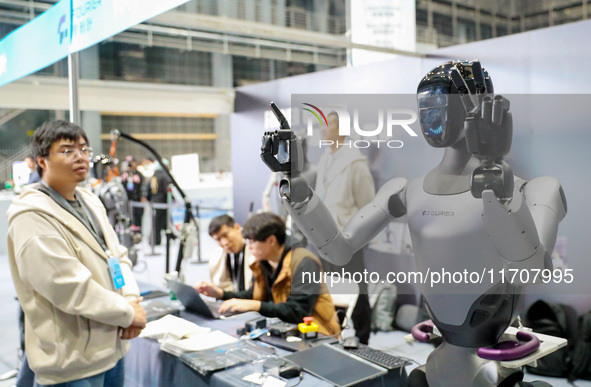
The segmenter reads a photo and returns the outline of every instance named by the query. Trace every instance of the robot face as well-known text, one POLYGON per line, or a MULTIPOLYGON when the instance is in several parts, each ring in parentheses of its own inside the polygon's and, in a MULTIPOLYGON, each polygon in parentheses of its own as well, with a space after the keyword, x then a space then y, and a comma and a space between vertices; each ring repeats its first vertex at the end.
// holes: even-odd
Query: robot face
POLYGON ((461 117, 456 117, 462 111, 458 111, 456 99, 457 95, 448 95, 444 87, 438 86, 428 88, 428 89, 417 94, 418 102, 420 123, 423 134, 430 146, 437 147, 446 147, 453 144, 458 138, 463 126, 462 124, 461 117))
POLYGON ((447 94, 432 94, 426 91, 418 94, 418 99, 420 122, 423 134, 429 143, 433 143, 434 146, 443 142, 446 131, 444 131, 447 125, 447 107, 448 103, 447 94))

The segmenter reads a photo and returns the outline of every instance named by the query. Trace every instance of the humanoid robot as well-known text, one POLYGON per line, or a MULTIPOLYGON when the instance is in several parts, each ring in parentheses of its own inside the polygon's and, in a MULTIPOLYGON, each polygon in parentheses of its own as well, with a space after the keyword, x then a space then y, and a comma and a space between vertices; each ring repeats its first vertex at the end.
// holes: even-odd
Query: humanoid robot
POLYGON ((495 273, 494 277, 475 283, 464 281, 457 283, 423 283, 421 288, 431 320, 413 329, 414 338, 425 341, 434 326, 444 340, 430 355, 425 365, 411 372, 408 386, 549 386, 544 382, 524 383, 522 371, 503 367, 493 360, 510 360, 534 351, 540 343, 534 335, 521 332, 516 335, 521 343, 494 348, 502 334, 517 317, 521 289, 528 281, 517 283, 500 274, 502 270, 553 269, 550 256, 555 243, 558 225, 566 214, 566 201, 560 183, 553 177, 540 177, 527 182, 514 176, 503 158, 510 150, 512 135, 512 121, 509 100, 494 94, 491 78, 478 61, 451 61, 436 67, 419 82, 417 93, 421 128, 428 145, 446 150, 440 164, 423 176, 410 182, 402 178, 392 179, 383 185, 372 202, 361 209, 340 232, 323 203, 299 175, 301 146, 279 111, 274 109, 282 125, 280 131, 264 133, 262 151, 263 161, 273 170, 286 172, 280 187, 283 203, 302 232, 327 260, 342 265, 349 261, 353 253, 364 246, 395 218, 407 216, 418 271, 427 276, 429 272, 470 273, 495 273), (278 162, 286 156, 276 158, 288 149, 291 157, 288 163, 278 162))

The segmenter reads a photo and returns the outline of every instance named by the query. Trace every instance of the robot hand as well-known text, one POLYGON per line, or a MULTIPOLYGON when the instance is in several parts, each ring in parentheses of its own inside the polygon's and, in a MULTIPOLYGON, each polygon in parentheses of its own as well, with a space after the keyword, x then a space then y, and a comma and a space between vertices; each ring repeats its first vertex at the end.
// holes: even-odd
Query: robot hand
POLYGON ((499 162, 509 151, 511 147, 512 135, 512 116, 510 110, 510 104, 509 100, 500 95, 496 95, 488 94, 483 97, 481 103, 470 111, 467 111, 465 124, 467 144, 468 150, 483 163, 493 164, 499 162))
POLYGON ((481 104, 467 113, 465 122, 467 146, 469 151, 480 160, 480 166, 473 171, 471 190, 474 197, 478 198, 482 197, 482 192, 487 189, 491 189, 499 200, 512 198, 514 186, 513 174, 508 164, 502 159, 510 151, 512 136, 512 116, 509 110, 510 106, 509 100, 499 95, 488 95, 483 97, 481 104))
POLYGON ((484 190, 491 189, 498 199, 510 199, 513 193, 513 175, 508 165, 502 159, 510 150, 512 138, 512 119, 509 100, 500 95, 494 95, 487 89, 483 71, 479 62, 477 61, 472 64, 475 94, 471 92, 459 70, 455 66, 450 72, 451 79, 459 94, 460 100, 466 112, 466 116, 464 125, 468 151, 480 160, 480 166, 473 171, 472 178, 472 193, 474 197, 481 198, 484 190))
POLYGON ((280 123, 280 129, 272 132, 265 132, 263 136, 261 150, 261 157, 264 163, 274 172, 281 172, 285 175, 280 184, 280 195, 294 202, 302 202, 309 198, 311 194, 310 188, 300 174, 303 169, 303 163, 304 159, 302 141, 290 128, 288 122, 275 104, 271 102, 271 109, 280 123))

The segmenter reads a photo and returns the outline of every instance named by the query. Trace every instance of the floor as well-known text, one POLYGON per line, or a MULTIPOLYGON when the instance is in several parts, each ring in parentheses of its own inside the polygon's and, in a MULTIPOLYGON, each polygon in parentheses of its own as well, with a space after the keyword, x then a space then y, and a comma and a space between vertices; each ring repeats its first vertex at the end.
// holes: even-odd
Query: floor
MULTIPOLYGON (((17 349, 19 345, 19 336, 17 319, 18 315, 18 304, 15 298, 16 294, 13 287, 6 255, 0 255, 0 377, 17 366, 17 349)), ((407 371, 425 362, 432 348, 429 344, 409 344, 404 341, 404 332, 379 332, 371 336, 370 345, 388 352, 413 359, 416 363, 408 367, 407 371)), ((162 284, 165 267, 165 248, 161 246, 153 248, 145 244, 140 244, 139 263, 133 268, 138 281, 155 284, 162 284)), ((183 270, 186 283, 193 283, 209 279, 207 264, 198 262, 195 257, 190 261, 185 263, 183 270)), ((531 375, 525 380, 545 380, 555 387, 562 387, 573 386, 563 379, 545 378, 531 375)), ((208 252, 203 252, 204 260, 219 253, 210 243, 203 243, 208 252)), ((0 381, 0 387, 14 386, 14 378, 0 381)), ((591 387, 591 382, 585 381, 578 381, 573 385, 581 387, 591 387)), ((171 249, 171 257, 176 257, 177 246, 173 245, 171 249)))

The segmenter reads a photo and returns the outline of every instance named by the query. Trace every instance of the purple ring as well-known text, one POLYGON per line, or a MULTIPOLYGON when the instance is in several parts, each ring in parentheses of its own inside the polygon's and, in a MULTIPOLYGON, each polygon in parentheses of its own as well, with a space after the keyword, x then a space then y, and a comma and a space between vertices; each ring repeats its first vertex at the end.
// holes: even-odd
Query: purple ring
POLYGON ((489 360, 502 361, 516 360, 524 357, 536 351, 540 345, 539 339, 534 335, 527 332, 520 331, 516 334, 516 338, 520 341, 505 341, 498 343, 491 347, 482 347, 478 349, 477 353, 479 357, 489 360))
POLYGON ((427 333, 432 333, 434 325, 432 320, 426 320, 412 327, 411 332, 414 339, 420 342, 427 343, 429 340, 429 334, 427 333))

